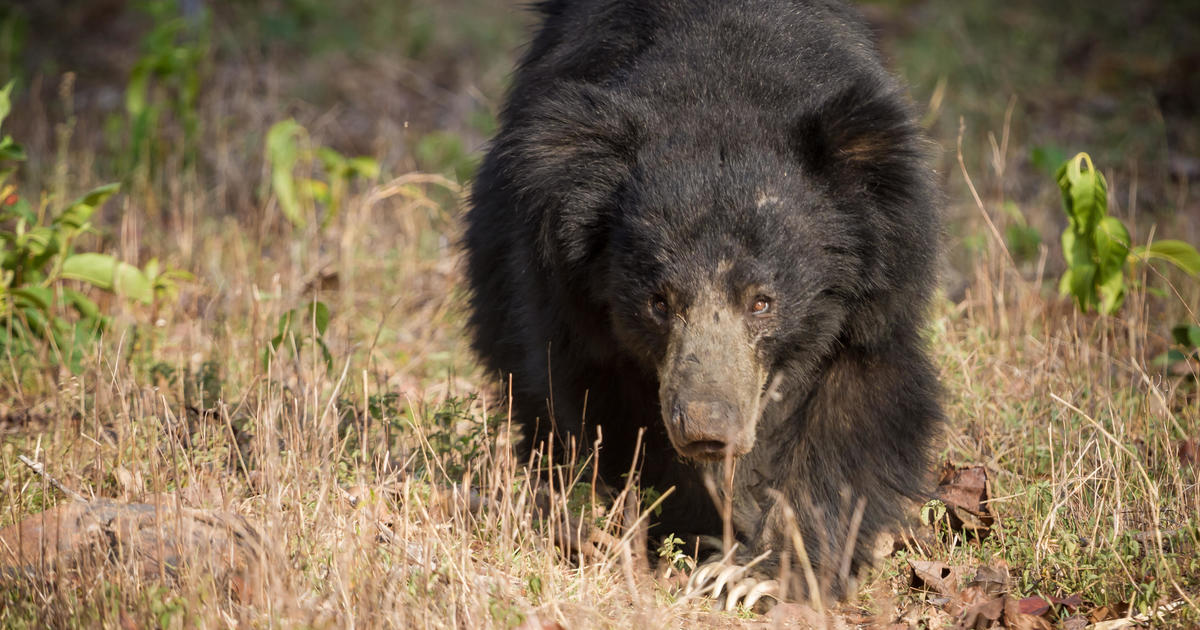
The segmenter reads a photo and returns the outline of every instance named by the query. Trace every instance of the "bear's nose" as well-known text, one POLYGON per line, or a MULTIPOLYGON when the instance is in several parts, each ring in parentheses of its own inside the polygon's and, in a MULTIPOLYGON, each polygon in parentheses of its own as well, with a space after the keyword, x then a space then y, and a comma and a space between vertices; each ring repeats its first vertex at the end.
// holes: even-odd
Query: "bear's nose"
POLYGON ((723 401, 700 401, 677 401, 673 406, 673 421, 678 429, 680 454, 689 458, 709 460, 719 460, 724 458, 731 446, 736 441, 739 425, 738 411, 733 404, 723 401))

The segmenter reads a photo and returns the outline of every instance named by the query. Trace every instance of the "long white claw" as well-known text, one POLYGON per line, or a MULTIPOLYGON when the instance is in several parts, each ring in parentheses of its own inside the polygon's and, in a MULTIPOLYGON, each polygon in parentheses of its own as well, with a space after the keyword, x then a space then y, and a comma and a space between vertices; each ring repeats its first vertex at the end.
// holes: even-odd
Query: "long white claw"
POLYGON ((748 609, 752 609, 759 599, 765 596, 774 598, 778 601, 779 590, 780 586, 778 580, 765 580, 754 586, 746 595, 743 602, 744 606, 748 609))
POLYGON ((714 599, 718 598, 724 586, 728 582, 735 582, 740 579, 744 575, 746 571, 745 567, 738 565, 732 565, 724 568, 716 577, 712 592, 708 595, 714 599))
POLYGON ((733 611, 736 607, 741 599, 757 586, 758 580, 751 577, 745 577, 736 584, 730 586, 724 608, 725 611, 733 611))
POLYGON ((691 594, 696 593, 704 588, 705 584, 719 571, 726 566, 718 562, 710 562, 696 569, 690 578, 688 583, 686 593, 691 594))

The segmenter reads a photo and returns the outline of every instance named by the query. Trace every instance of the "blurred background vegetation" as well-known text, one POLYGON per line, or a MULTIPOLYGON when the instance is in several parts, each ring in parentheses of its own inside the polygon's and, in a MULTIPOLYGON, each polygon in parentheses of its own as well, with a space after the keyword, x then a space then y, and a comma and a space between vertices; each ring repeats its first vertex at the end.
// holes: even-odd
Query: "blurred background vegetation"
MULTIPOLYGON (((7 130, 26 143, 25 183, 35 188, 52 179, 64 124, 71 125, 69 151, 88 153, 92 172, 73 177, 123 181, 162 189, 189 168, 196 186, 214 188, 217 197, 203 212, 235 215, 256 225, 261 218, 263 138, 272 123, 292 116, 322 144, 345 154, 375 157, 386 173, 434 170, 465 181, 490 133, 511 67, 532 17, 515 2, 475 0, 287 0, 215 2, 200 0, 23 0, 0 7, 0 83, 16 78, 15 107, 7 130)), ((1200 211, 1189 184, 1200 177, 1200 5, 1186 0, 1144 0, 1091 3, 1067 8, 1031 0, 883 0, 861 4, 893 68, 905 78, 943 152, 942 166, 952 201, 950 292, 960 292, 974 255, 987 245, 978 211, 957 202, 970 196, 956 159, 960 128, 964 162, 981 194, 1004 199, 997 217, 1015 255, 1032 264, 1043 242, 1053 251, 1065 220, 1050 182, 1053 169, 1073 153, 1086 149, 1109 176, 1114 214, 1133 222, 1135 243, 1149 224, 1169 221, 1172 236, 1197 242, 1200 211)), ((170 209, 132 208, 154 217, 170 209)), ((1048 257, 1051 276, 1058 257, 1048 257)))

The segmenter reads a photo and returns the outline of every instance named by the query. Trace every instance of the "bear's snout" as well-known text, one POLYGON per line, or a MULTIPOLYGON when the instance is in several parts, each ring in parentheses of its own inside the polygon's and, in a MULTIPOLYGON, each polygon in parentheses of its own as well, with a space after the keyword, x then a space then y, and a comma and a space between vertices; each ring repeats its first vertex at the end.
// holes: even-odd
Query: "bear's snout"
POLYGON ((680 325, 672 327, 665 354, 659 367, 659 396, 662 419, 673 447, 683 457, 696 460, 722 460, 727 456, 740 457, 750 452, 755 442, 756 425, 761 409, 760 393, 766 374, 759 362, 750 328, 744 324, 738 308, 715 288, 722 285, 722 279, 713 278, 708 287, 697 292, 695 300, 682 311, 680 325))
POLYGON ((734 456, 740 456, 746 453, 741 447, 741 423, 737 406, 725 401, 718 401, 694 400, 690 401, 676 401, 672 406, 672 422, 676 428, 678 437, 676 448, 682 456, 693 459, 710 460, 724 459, 730 452, 734 456))

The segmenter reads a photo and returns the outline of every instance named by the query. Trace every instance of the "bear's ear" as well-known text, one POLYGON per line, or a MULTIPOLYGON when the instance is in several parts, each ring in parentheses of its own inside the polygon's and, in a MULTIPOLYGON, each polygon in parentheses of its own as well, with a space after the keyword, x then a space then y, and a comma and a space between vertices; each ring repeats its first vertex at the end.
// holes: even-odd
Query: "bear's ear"
POLYGON ((605 240, 615 207, 617 193, 630 177, 640 141, 640 134, 630 105, 603 88, 585 84, 570 84, 541 98, 525 112, 514 112, 514 124, 509 128, 504 158, 505 169, 521 206, 521 214, 539 228, 541 253, 547 261, 573 267, 590 257, 605 240))
POLYGON ((929 188, 931 145, 914 121, 913 113, 895 87, 879 82, 867 80, 854 83, 826 99, 794 119, 789 138, 791 148, 805 169, 841 192, 860 191, 869 196, 872 204, 893 207, 926 202, 923 198, 929 188))
POLYGON ((852 315, 843 326, 848 342, 865 346, 885 342, 919 321, 925 301, 914 296, 927 296, 933 279, 939 229, 938 216, 941 200, 932 166, 933 146, 916 123, 911 109, 897 88, 881 80, 856 82, 796 118, 790 135, 791 148, 804 171, 828 189, 832 202, 855 221, 860 241, 854 249, 864 267, 854 280, 852 315))

